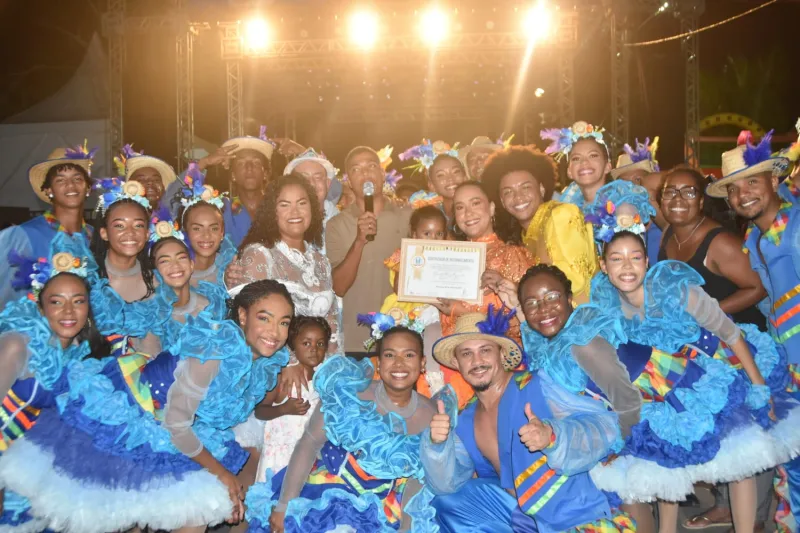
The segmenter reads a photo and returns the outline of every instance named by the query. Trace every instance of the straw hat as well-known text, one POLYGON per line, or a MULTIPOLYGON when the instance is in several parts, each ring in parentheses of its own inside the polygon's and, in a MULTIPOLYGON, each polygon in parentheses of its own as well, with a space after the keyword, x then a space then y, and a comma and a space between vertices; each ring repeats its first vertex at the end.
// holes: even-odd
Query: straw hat
POLYGON ((312 161, 321 165, 326 171, 328 179, 331 180, 336 176, 337 172, 335 168, 329 160, 323 155, 318 153, 312 148, 308 148, 287 164, 284 170, 284 175, 291 174, 298 165, 307 161, 312 161))
POLYGON ((648 174, 657 172, 657 167, 652 160, 643 160, 635 163, 627 153, 623 153, 618 158, 616 168, 612 169, 610 173, 613 179, 617 179, 623 174, 640 169, 646 171, 648 174))
POLYGON ((612 178, 616 180, 625 173, 638 170, 643 170, 649 174, 660 171, 656 158, 656 154, 658 147, 659 137, 655 137, 651 144, 648 137, 644 143, 640 143, 637 138, 633 148, 628 144, 624 144, 623 151, 618 158, 616 167, 610 171, 612 178))
POLYGON ((45 202, 51 205, 52 201, 42 189, 47 173, 52 167, 63 164, 72 164, 84 168, 89 173, 92 162, 91 159, 70 158, 66 156, 66 148, 57 148, 50 153, 47 160, 33 165, 29 170, 29 181, 36 195, 45 202))
POLYGON ((141 154, 128 157, 125 163, 125 173, 126 179, 130 178, 137 170, 148 167, 153 168, 158 172, 161 177, 163 185, 165 189, 178 178, 172 167, 162 160, 151 156, 141 154))
POLYGON ((501 349, 502 364, 505 370, 511 371, 518 367, 522 360, 522 350, 516 342, 506 337, 489 333, 483 333, 479 324, 487 322, 487 315, 480 313, 470 313, 461 316, 456 320, 455 333, 441 339, 434 344, 433 351, 434 358, 441 364, 453 369, 457 369, 455 357, 455 350, 461 343, 472 340, 483 339, 497 343, 501 349))
POLYGON ((741 179, 768 172, 774 174, 789 164, 785 157, 772 155, 770 149, 772 131, 768 132, 757 146, 752 145, 752 136, 749 131, 743 131, 739 137, 739 144, 736 148, 723 153, 721 158, 722 162, 721 167, 722 177, 711 183, 705 191, 709 196, 719 198, 727 198, 727 185, 741 179))
POLYGON ((266 126, 261 125, 258 137, 248 136, 237 137, 229 139, 222 144, 223 148, 233 145, 238 146, 230 153, 235 154, 243 150, 253 150, 264 155, 270 162, 274 151, 274 144, 272 144, 266 135, 266 126))
POLYGON ((459 151, 457 156, 469 173, 467 162, 467 157, 470 152, 476 149, 488 149, 494 152, 502 150, 504 146, 496 143, 486 136, 479 136, 473 139, 472 144, 462 147, 459 151))

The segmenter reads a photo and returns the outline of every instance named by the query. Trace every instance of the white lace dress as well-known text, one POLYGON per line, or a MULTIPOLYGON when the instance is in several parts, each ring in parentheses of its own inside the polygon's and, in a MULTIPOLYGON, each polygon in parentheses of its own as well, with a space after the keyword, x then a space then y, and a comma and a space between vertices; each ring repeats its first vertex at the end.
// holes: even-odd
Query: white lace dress
MULTIPOLYGON (((283 283, 292 295, 297 315, 317 316, 325 318, 331 329, 332 334, 326 357, 344 351, 341 325, 340 302, 332 288, 331 266, 326 256, 313 246, 307 243, 305 252, 293 249, 281 241, 270 249, 260 244, 251 244, 242 251, 240 262, 244 270, 244 283, 228 291, 232 296, 236 295, 245 284, 264 279, 272 279, 283 283)), ((259 421, 252 414, 248 421, 234 429, 239 445, 263 449, 262 463, 271 465, 273 461, 284 461, 282 452, 276 449, 274 457, 264 458, 265 454, 270 455, 273 448, 288 446, 290 455, 296 441, 301 434, 309 417, 287 416, 267 422, 259 421)), ((310 401, 317 395, 311 391, 302 391, 303 398, 310 401)), ((259 466, 259 476, 263 476, 265 469, 259 466)), ((312 403, 309 416, 316 404, 312 403)), ((288 454, 284 460, 288 464, 288 454)))

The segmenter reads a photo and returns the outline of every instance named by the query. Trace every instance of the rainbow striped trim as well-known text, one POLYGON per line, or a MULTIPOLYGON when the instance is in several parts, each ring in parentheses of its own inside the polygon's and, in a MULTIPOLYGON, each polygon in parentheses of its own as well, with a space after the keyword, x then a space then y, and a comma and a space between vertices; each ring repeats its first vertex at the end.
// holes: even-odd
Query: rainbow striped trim
MULTIPOLYGON (((786 202, 781 205, 775 219, 769 229, 763 234, 761 238, 765 238, 775 246, 780 246, 784 232, 789 221, 789 213, 792 207, 791 203, 786 202)), ((744 237, 744 243, 743 250, 746 255, 749 251, 746 245, 749 237, 756 226, 751 222, 748 227, 744 237)))
POLYGON ((2 430, 0 433, 0 451, 6 450, 12 441, 16 440, 32 427, 35 423, 40 413, 40 409, 34 407, 29 405, 18 396, 13 390, 9 390, 0 407, 0 425, 2 425, 2 430))

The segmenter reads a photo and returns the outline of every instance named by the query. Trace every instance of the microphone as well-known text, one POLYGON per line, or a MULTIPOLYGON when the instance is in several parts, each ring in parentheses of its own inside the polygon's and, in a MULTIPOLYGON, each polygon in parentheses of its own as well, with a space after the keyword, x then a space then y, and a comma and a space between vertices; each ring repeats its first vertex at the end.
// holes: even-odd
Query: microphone
MULTIPOLYGON (((367 181, 363 184, 362 191, 364 195, 365 207, 365 211, 372 213, 374 213, 374 201, 373 197, 374 193, 374 185, 371 181, 367 181)), ((370 234, 366 236, 367 241, 374 241, 375 236, 374 234, 370 234)))

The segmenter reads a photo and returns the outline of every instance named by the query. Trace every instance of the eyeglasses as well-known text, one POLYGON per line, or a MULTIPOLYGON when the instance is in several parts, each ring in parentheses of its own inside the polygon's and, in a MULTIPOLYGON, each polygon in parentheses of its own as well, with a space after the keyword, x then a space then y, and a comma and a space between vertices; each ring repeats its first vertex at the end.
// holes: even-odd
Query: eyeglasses
POLYGON ((679 194, 684 200, 692 200, 698 197, 698 188, 691 186, 678 189, 671 187, 663 189, 662 194, 662 198, 668 200, 676 198, 679 194))
POLYGON ((558 291, 552 291, 544 295, 543 299, 528 299, 524 301, 524 309, 537 310, 541 308, 545 305, 551 306, 560 303, 562 297, 562 293, 558 291))

